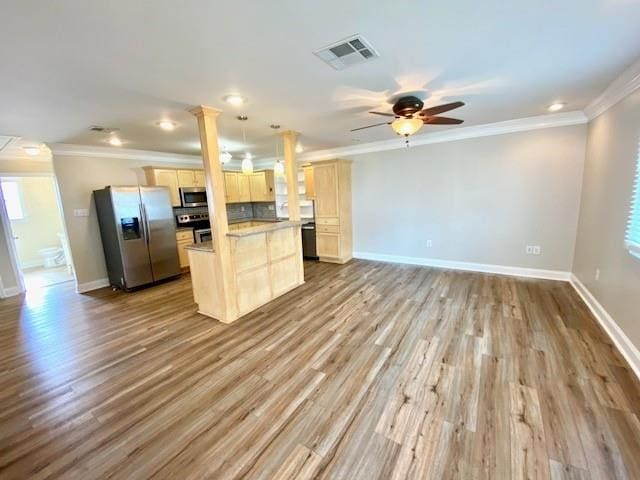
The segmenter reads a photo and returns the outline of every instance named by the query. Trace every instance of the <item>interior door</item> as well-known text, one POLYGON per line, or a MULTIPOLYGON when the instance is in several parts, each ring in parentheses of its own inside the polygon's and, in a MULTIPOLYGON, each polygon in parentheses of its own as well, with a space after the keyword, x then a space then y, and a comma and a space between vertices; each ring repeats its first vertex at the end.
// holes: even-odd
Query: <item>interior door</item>
POLYGON ((171 203, 169 188, 162 187, 140 186, 140 192, 145 218, 149 254, 154 281, 178 275, 180 270, 175 228, 175 220, 171 203))
POLYGON ((146 239, 143 212, 140 200, 140 193, 138 187, 111 187, 111 198, 114 214, 123 267, 124 281, 126 288, 132 288, 151 283, 153 279, 146 239))

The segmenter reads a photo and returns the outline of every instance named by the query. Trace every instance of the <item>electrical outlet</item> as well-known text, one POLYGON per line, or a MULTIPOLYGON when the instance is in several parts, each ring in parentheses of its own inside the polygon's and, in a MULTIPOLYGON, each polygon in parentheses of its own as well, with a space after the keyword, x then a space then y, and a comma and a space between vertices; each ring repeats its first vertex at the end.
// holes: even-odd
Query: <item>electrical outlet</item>
POLYGON ((89 215, 89 209, 74 209, 73 214, 76 217, 88 217, 89 215))
POLYGON ((541 247, 536 245, 527 245, 526 248, 526 254, 531 255, 540 255, 541 253, 541 247))
POLYGON ((595 281, 599 281, 600 275, 600 270, 598 267, 595 271, 595 281))
POLYGON ((272 210, 271 211, 275 209, 274 205, 268 205, 268 210, 272 210))
POLYGON ((245 210, 245 206, 241 206, 241 211, 244 212, 245 210))
POLYGON ((427 240, 426 243, 427 248, 431 248, 433 245, 432 240, 427 240))

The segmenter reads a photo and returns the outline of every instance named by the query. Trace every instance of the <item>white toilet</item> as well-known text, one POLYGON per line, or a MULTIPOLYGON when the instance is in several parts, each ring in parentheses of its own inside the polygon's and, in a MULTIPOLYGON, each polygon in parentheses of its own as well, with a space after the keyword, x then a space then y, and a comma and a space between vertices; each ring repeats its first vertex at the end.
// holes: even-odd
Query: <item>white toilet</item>
POLYGON ((66 261, 63 248, 61 247, 49 247, 38 250, 38 254, 43 258, 44 268, 52 268, 58 266, 65 265, 66 261))

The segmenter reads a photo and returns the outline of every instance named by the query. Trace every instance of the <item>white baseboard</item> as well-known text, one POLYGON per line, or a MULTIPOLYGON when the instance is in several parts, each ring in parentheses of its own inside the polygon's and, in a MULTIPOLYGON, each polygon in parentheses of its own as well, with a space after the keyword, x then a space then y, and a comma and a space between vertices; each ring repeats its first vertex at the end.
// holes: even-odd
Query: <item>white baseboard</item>
POLYGON ((365 252, 353 252, 354 258, 404 264, 417 265, 448 269, 487 273, 552 280, 569 281, 571 277, 571 272, 507 266, 488 264, 484 264, 415 257, 400 256, 365 252))
POLYGON ((104 278, 92 281, 83 283, 78 283, 75 290, 79 293, 83 293, 102 288, 106 287, 110 285, 108 278, 104 278))
POLYGON ((2 292, 2 298, 8 298, 14 296, 16 296, 22 293, 20 287, 16 286, 15 287, 3 288, 1 294, 2 292))
POLYGON ((600 303, 579 279, 573 273, 570 280, 573 287, 589 308, 602 327, 614 343, 633 370, 636 376, 640 379, 640 352, 633 344, 623 331, 600 303))

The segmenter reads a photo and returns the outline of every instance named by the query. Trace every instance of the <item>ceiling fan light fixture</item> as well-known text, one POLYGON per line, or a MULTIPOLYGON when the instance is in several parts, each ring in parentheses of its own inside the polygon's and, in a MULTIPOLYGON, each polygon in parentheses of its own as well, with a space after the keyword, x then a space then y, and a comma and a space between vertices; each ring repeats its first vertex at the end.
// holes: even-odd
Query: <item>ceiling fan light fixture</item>
POLYGON ((421 129, 424 123, 422 119, 416 118, 398 118, 391 123, 393 130, 398 134, 406 137, 414 134, 421 129))

